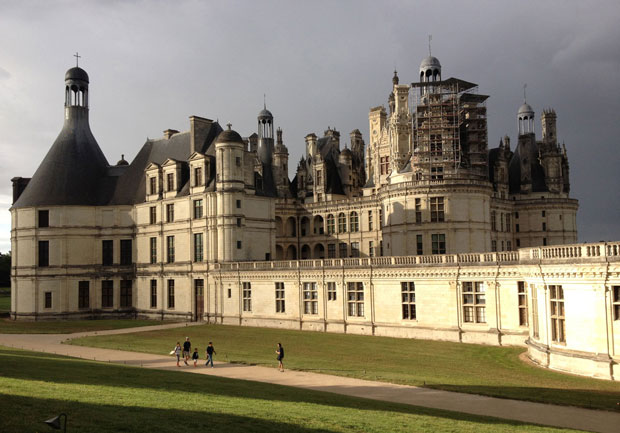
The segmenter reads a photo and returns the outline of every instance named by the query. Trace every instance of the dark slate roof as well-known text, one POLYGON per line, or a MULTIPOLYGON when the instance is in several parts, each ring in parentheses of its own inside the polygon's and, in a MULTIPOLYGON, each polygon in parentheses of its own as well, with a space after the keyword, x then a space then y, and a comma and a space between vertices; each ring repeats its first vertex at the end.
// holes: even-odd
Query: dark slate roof
MULTIPOLYGON (((545 192, 549 190, 546 184, 544 170, 540 164, 537 157, 538 152, 537 151, 538 145, 534 140, 534 148, 529 159, 531 167, 531 178, 532 192, 545 192)), ((509 191, 511 194, 520 192, 521 186, 521 163, 523 150, 519 142, 509 163, 509 191)))
POLYGON ((88 121, 88 109, 76 106, 67 108, 68 116, 60 133, 25 189, 12 207, 21 207, 62 205, 95 205, 99 204, 98 192, 102 178, 106 175, 108 163, 90 129, 88 121))
POLYGON ((89 81, 89 77, 85 70, 81 68, 77 67, 73 67, 66 72, 65 76, 65 80, 79 80, 84 81, 88 83, 89 81))
POLYGON ((222 132, 218 135, 216 139, 216 143, 221 143, 225 142, 232 143, 244 143, 243 139, 242 138, 237 132, 231 129, 222 132))
POLYGON ((337 194, 344 195, 344 192, 338 169, 335 163, 332 159, 325 160, 326 176, 326 193, 337 194))

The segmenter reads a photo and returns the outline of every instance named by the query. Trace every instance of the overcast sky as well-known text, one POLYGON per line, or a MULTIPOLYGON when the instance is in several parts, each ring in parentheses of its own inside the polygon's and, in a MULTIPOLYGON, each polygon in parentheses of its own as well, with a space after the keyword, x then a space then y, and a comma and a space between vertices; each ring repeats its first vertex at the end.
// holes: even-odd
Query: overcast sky
POLYGON ((568 151, 572 197, 579 199, 578 228, 580 241, 620 240, 620 7, 618 1, 310 1, 18 1, 0 1, 0 253, 10 250, 11 177, 31 177, 63 127, 64 72, 75 64, 74 52, 81 53, 80 65, 90 74, 90 127, 111 165, 124 154, 130 162, 147 138, 161 137, 164 129, 188 130, 191 114, 231 123, 241 135, 249 135, 256 130, 256 116, 262 107, 264 94, 289 151, 291 175, 304 149, 304 136, 311 132, 321 135, 328 126, 336 127, 347 140, 349 132, 357 127, 368 142, 368 108, 386 103, 395 67, 403 84, 416 80, 420 61, 428 55, 428 35, 432 33, 432 54, 440 59, 444 79, 452 76, 478 83, 480 93, 487 94, 489 147, 495 147, 506 133, 516 145, 516 111, 523 101, 523 84, 527 82, 527 101, 536 110, 538 135, 542 108, 554 107, 558 116, 558 135, 568 151))

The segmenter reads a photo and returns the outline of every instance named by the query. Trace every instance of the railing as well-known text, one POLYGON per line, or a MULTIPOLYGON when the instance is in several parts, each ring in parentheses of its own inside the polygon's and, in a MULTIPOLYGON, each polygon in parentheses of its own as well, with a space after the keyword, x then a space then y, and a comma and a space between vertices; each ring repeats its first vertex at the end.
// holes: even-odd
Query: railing
POLYGON ((612 242, 608 243, 603 243, 566 245, 525 248, 519 250, 519 260, 530 260, 551 261, 573 259, 593 259, 609 257, 620 257, 620 242, 612 242))

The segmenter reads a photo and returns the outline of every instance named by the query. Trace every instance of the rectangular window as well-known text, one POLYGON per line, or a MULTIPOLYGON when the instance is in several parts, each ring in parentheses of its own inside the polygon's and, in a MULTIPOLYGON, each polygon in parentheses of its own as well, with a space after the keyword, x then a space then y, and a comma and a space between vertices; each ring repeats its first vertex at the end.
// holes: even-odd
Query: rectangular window
POLYGON ((45 308, 48 309, 52 308, 52 292, 45 292, 45 308))
POLYGON ((102 280, 102 308, 113 308, 113 280, 102 280))
POLYGON ((241 208, 241 200, 236 200, 236 208, 239 209, 241 208))
POLYGON ((510 240, 509 240, 507 241, 506 242, 506 250, 508 251, 512 251, 512 244, 510 240))
POLYGON ((246 312, 251 312, 252 310, 252 304, 251 293, 252 295, 251 287, 251 283, 249 282, 243 282, 242 285, 242 289, 243 311, 246 312))
POLYGON ((237 227, 241 227, 242 225, 242 219, 240 218, 236 218, 236 223, 237 227))
POLYGON ((173 222, 174 220, 174 204, 167 204, 166 207, 166 221, 169 222, 173 222))
POLYGON ((174 191, 174 173, 169 173, 166 175, 167 185, 167 191, 174 191))
POLYGON ((359 230, 359 222, 358 213, 356 212, 351 212, 350 215, 350 224, 349 222, 351 232, 358 232, 359 230))
POLYGON ((150 194, 152 195, 157 194, 157 178, 155 177, 150 177, 149 180, 150 190, 150 194))
POLYGON ((420 198, 416 198, 415 201, 415 220, 417 224, 423 223, 422 222, 421 200, 420 198))
POLYGON ((102 265, 105 266, 109 266, 113 265, 113 240, 103 240, 102 243, 102 265))
POLYGON ((504 225, 504 218, 503 213, 500 213, 499 215, 501 231, 503 232, 505 230, 504 225))
POLYGON ((167 286, 168 291, 167 295, 168 305, 168 309, 174 309, 175 307, 175 281, 171 279, 169 280, 168 281, 168 288, 167 286))
POLYGON ((150 263, 153 264, 157 263, 157 238, 153 237, 151 237, 149 241, 150 243, 150 263))
POLYGON ((327 233, 330 234, 334 234, 335 232, 335 219, 333 215, 331 214, 330 213, 327 217, 327 233))
POLYGON ((519 326, 528 326, 528 310, 527 293, 525 283, 522 281, 518 281, 518 297, 519 319, 519 326))
POLYGON ((374 257, 374 243, 373 241, 369 241, 368 244, 369 257, 374 257))
POLYGON ((417 235, 416 236, 416 251, 417 255, 423 255, 423 235, 419 234, 417 235))
POLYGON ((384 223, 383 212, 383 208, 380 208, 379 211, 379 227, 380 229, 383 228, 384 223))
POLYGON ((350 317, 364 317, 364 287, 362 282, 347 282, 347 293, 348 315, 350 317))
POLYGON ((519 219, 519 212, 515 212, 515 219, 519 219))
POLYGON ((493 252, 497 252, 497 242, 496 240, 492 240, 491 243, 491 251, 493 252))
POLYGON ((322 172, 321 170, 317 170, 316 173, 316 185, 318 186, 322 185, 322 172))
POLYGON ((236 166, 239 167, 241 166, 241 159, 240 157, 236 157, 235 160, 236 166))
POLYGON ((167 263, 173 263, 175 260, 175 240, 174 236, 167 236, 167 263))
POLYGON ((352 242, 351 245, 351 257, 359 257, 360 255, 359 246, 359 242, 352 242))
POLYGON ((194 219, 198 219, 203 217, 203 203, 202 199, 198 199, 193 201, 193 207, 194 219))
POLYGON ((150 281, 150 307, 153 308, 157 308, 157 280, 153 279, 151 280, 150 281))
POLYGON ((45 240, 47 241, 38 241, 38 266, 41 267, 48 267, 49 265, 49 241, 45 240))
POLYGON ((340 213, 338 217, 338 233, 346 233, 347 229, 346 222, 346 217, 344 213, 340 213))
POLYGON ((612 300, 613 310, 613 320, 616 321, 620 320, 620 286, 612 286, 612 296, 613 302, 612 300))
POLYGON ((329 301, 333 301, 337 300, 336 286, 336 282, 327 282, 327 289, 328 299, 329 301))
POLYGON ((132 239, 122 239, 120 242, 120 265, 132 265, 132 239))
POLYGON ((242 241, 238 240, 240 241, 237 241, 237 249, 241 249, 242 247, 242 241))
POLYGON ((511 217, 510 213, 506 213, 505 215, 506 221, 506 230, 507 232, 511 232, 512 231, 511 222, 511 217))
POLYGON ((546 216, 546 212, 544 209, 542 212, 542 217, 544 218, 546 216))
POLYGON ((520 244, 520 239, 516 239, 516 246, 518 247, 522 246, 520 244))
POLYGON ((547 238, 545 238, 547 237, 543 238, 543 246, 547 246, 547 238))
POLYGON ((194 186, 199 186, 203 184, 202 177, 202 167, 197 167, 195 168, 194 169, 194 186))
POLYGON ((38 213, 38 227, 40 228, 44 228, 49 227, 49 210, 39 210, 38 213))
POLYGON ((318 314, 318 292, 316 286, 316 282, 303 282, 303 296, 304 314, 310 314, 314 315, 318 314))
POLYGON ((445 220, 444 209, 444 197, 430 197, 431 217, 431 222, 442 222, 445 220))
POLYGON ((402 312, 402 316, 403 320, 416 320, 416 307, 415 290, 415 286, 414 282, 401 282, 401 290, 402 312))
POLYGON ((203 234, 201 233, 194 233, 194 262, 202 262, 203 260, 203 234))
POLYGON ((442 180, 443 178, 443 167, 437 166, 439 167, 431 167, 431 180, 442 180))
POLYGON ((496 211, 491 211, 491 230, 493 231, 497 231, 496 211))
POLYGON ((518 224, 515 225, 515 230, 516 232, 520 232, 520 225, 518 224))
POLYGON ((345 243, 339 243, 339 257, 342 258, 346 258, 347 256, 347 244, 345 243))
POLYGON ((79 281, 78 286, 78 308, 85 309, 89 308, 89 281, 79 281))
POLYGON ((330 244, 328 244, 328 258, 336 258, 336 244, 332 243, 330 244))
POLYGON ((532 304, 532 308, 533 334, 535 338, 539 338, 539 330, 538 313, 537 290, 534 284, 530 285, 532 304))
POLYGON ((368 230, 371 231, 373 230, 373 217, 372 210, 369 210, 368 213, 368 230))
POLYGON ((150 224, 156 224, 157 221, 156 216, 156 208, 155 206, 151 206, 149 209, 149 220, 150 224))
POLYGON ((384 255, 383 245, 383 241, 381 239, 379 242, 379 255, 382 256, 384 255))
POLYGON ((473 323, 486 323, 485 298, 485 285, 481 282, 463 282, 462 290, 463 308, 463 318, 464 322, 473 323))
POLYGON ((204 279, 194 279, 194 284, 195 292, 196 296, 204 296, 204 279))
POLYGON ((282 282, 276 282, 275 285, 275 295, 276 309, 276 313, 284 313, 285 311, 285 290, 284 283, 282 282))
POLYGON ((549 285, 550 300, 552 341, 559 343, 566 343, 565 326, 564 295, 563 289, 561 285, 549 285))
POLYGON ((544 221, 542 224, 542 231, 546 231, 547 230, 546 225, 546 224, 544 221))
POLYGON ((120 285, 120 307, 124 307, 126 308, 132 306, 132 280, 121 280, 120 285))
POLYGON ((389 173, 389 156, 385 156, 380 158, 380 173, 381 175, 385 175, 389 173))
POLYGON ((431 235, 432 239, 432 254, 446 254, 445 234, 433 234, 431 235))

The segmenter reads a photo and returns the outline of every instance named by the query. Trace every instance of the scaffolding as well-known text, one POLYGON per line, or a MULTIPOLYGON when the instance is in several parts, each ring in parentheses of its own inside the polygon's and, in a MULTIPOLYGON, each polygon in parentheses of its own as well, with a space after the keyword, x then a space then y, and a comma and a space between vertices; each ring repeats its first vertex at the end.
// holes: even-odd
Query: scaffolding
POLYGON ((413 92, 413 168, 417 180, 472 179, 482 179, 487 177, 487 145, 486 100, 489 96, 477 94, 477 85, 460 79, 451 78, 441 81, 412 83, 413 92))

